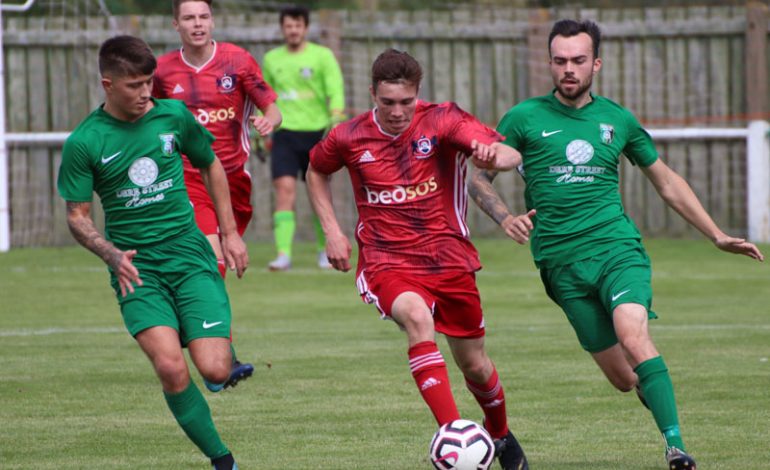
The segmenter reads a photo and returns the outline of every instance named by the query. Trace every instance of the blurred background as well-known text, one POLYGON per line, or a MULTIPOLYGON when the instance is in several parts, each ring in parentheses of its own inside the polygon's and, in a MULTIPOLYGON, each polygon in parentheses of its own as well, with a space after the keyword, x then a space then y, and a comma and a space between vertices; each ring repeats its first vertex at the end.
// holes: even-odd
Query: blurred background
MULTIPOLYGON (((731 233, 761 241, 770 241, 767 189, 770 183, 761 124, 770 118, 768 85, 770 16, 767 1, 499 1, 313 0, 295 2, 312 8, 310 39, 328 46, 336 53, 345 75, 347 114, 351 116, 369 109, 369 68, 372 61, 387 46, 409 51, 426 69, 420 97, 432 101, 454 101, 493 127, 510 107, 529 97, 547 93, 553 88, 548 69, 547 37, 553 22, 561 18, 592 19, 601 26, 603 67, 592 90, 630 108, 654 136, 664 160, 687 179, 718 224, 731 233), (749 127, 759 122, 758 147, 760 152, 750 152, 749 127)), ((3 57, 6 100, 6 132, 25 135, 25 141, 8 141, 8 186, 11 247, 65 245, 74 243, 65 225, 64 204, 56 193, 55 182, 62 142, 47 143, 47 132, 69 133, 103 99, 95 62, 99 43, 113 35, 126 32, 146 39, 158 54, 180 47, 179 39, 171 24, 171 0, 37 0, 28 12, 3 12, 3 57)), ((271 1, 214 0, 215 39, 242 45, 260 62, 266 51, 282 43, 277 11, 287 3, 271 1)), ((646 236, 687 237, 700 236, 665 205, 638 170, 623 162, 621 190, 627 210, 646 236)), ((255 216, 245 237, 251 242, 271 239, 272 206, 269 167, 253 158, 248 167, 254 177, 255 216)), ((355 225, 356 213, 346 174, 334 178, 335 202, 342 224, 351 231, 355 225)), ((522 181, 516 173, 501 174, 496 181, 510 207, 523 212, 522 181)), ((502 236, 497 226, 471 204, 468 219, 475 236, 502 236)), ((310 212, 306 198, 299 197, 298 218, 309 218, 310 212)), ((298 237, 310 239, 312 223, 300 221, 298 237)))

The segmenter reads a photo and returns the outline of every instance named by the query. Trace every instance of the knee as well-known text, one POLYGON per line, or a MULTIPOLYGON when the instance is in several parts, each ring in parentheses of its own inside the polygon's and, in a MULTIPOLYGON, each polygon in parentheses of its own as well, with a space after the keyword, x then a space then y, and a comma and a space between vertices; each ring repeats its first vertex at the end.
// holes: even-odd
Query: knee
POLYGON ((169 357, 167 358, 156 358, 154 365, 155 369, 160 381, 163 386, 164 390, 171 392, 178 392, 183 390, 188 384, 188 372, 184 359, 174 358, 169 357))
POLYGON ((203 364, 198 364, 198 369, 203 378, 209 382, 219 384, 226 382, 229 378, 231 370, 231 361, 220 360, 216 361, 210 361, 203 364))
POLYGON ((457 358, 457 364, 465 377, 477 383, 487 382, 492 373, 492 365, 486 356, 474 356, 470 357, 461 357, 457 358))
POLYGON ((429 336, 432 338, 434 335, 434 328, 435 328, 432 316, 428 310, 423 308, 416 307, 409 309, 399 316, 398 320, 407 332, 408 334, 423 337, 429 336))
POLYGON ((627 376, 610 378, 610 381, 615 388, 621 392, 626 393, 631 391, 635 389, 637 383, 637 379, 635 374, 632 376, 627 376))

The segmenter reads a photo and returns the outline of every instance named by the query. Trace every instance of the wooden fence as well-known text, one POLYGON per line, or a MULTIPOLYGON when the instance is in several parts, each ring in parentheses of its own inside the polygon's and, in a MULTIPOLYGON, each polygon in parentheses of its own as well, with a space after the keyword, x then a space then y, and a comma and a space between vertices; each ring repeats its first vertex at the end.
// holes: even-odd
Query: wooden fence
MULTIPOLYGON (((767 47, 769 25, 767 8, 752 3, 747 7, 585 10, 477 9, 473 10, 393 12, 323 11, 313 17, 311 38, 331 46, 339 56, 346 82, 346 101, 351 114, 369 109, 369 68, 373 59, 387 46, 407 50, 423 63, 426 73, 420 97, 433 101, 453 100, 492 126, 516 102, 551 90, 547 61, 547 36, 553 21, 563 18, 588 18, 597 21, 605 32, 600 52, 604 63, 593 90, 632 109, 648 127, 718 126, 722 127, 745 126, 748 118, 767 119, 770 102, 767 86, 770 51, 767 47)), ((70 131, 103 99, 98 80, 96 55, 100 42, 119 31, 143 36, 159 54, 178 47, 179 38, 166 17, 75 18, 39 18, 6 15, 4 29, 8 132, 70 131)), ((720 226, 740 236, 746 233, 746 147, 744 141, 661 142, 660 149, 666 161, 689 181, 720 226)), ((72 244, 64 219, 64 205, 56 193, 55 180, 61 153, 60 147, 13 146, 10 153, 12 247, 72 244)), ((623 165, 621 190, 628 211, 647 235, 689 236, 694 233, 662 203, 638 170, 623 165)), ((244 46, 260 61, 265 52, 281 43, 276 14, 216 17, 215 38, 244 46)), ((250 240, 268 240, 271 236, 271 197, 269 167, 253 159, 249 164, 254 180, 255 218, 246 237, 250 240)), ((340 173, 334 180, 335 202, 343 225, 352 231, 356 215, 347 176, 340 173)), ((518 175, 501 173, 497 182, 510 206, 523 211, 522 184, 518 175)), ((475 235, 501 234, 493 223, 471 205, 468 219, 475 235)), ((307 201, 300 196, 298 238, 313 238, 307 201)))

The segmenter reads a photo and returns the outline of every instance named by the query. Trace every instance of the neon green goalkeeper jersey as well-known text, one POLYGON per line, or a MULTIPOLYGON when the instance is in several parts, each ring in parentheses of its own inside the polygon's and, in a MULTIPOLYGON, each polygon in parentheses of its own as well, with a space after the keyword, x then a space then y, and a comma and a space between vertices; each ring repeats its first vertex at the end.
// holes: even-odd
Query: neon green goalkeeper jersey
POLYGON ((296 131, 316 131, 328 128, 331 124, 331 115, 333 111, 341 114, 344 110, 344 85, 341 70, 331 50, 315 43, 307 42, 305 48, 297 53, 291 53, 285 45, 269 51, 263 58, 263 76, 278 95, 277 104, 283 118, 281 129, 296 131))
POLYGON ((199 124, 183 103, 176 100, 153 100, 155 106, 134 123, 116 119, 99 107, 88 116, 72 133, 64 145, 57 187, 64 200, 72 202, 91 202, 93 192, 98 193, 105 215, 105 236, 119 248, 124 249, 150 245, 175 237, 194 228, 194 216, 183 179, 182 152, 195 167, 208 167, 216 158, 210 147, 215 138, 199 124))
POLYGON ((526 183, 525 200, 528 209, 536 209, 535 227, 531 235, 531 248, 537 267, 549 267, 567 264, 596 255, 609 249, 612 243, 627 240, 640 240, 641 236, 634 222, 625 214, 619 191, 619 166, 621 152, 632 164, 646 167, 654 163, 658 155, 650 136, 628 110, 604 97, 592 95, 593 101, 578 110, 564 105, 552 94, 527 100, 510 109, 499 123, 497 130, 506 137, 505 143, 520 151, 523 161, 520 171, 526 183))

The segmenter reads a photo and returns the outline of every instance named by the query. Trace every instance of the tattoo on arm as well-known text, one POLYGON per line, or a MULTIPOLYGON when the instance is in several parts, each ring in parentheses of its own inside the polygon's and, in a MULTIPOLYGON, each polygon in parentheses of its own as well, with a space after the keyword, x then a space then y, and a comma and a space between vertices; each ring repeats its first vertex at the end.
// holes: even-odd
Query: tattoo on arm
POLYGON ((96 228, 93 220, 90 215, 90 207, 91 203, 75 202, 67 201, 66 205, 67 209, 67 218, 69 229, 75 239, 83 246, 101 258, 107 264, 114 267, 118 266, 123 253, 101 235, 96 228))
POLYGON ((500 225, 504 219, 511 214, 508 208, 491 183, 497 175, 497 171, 491 170, 478 170, 473 172, 469 186, 469 193, 479 207, 497 223, 500 225))

